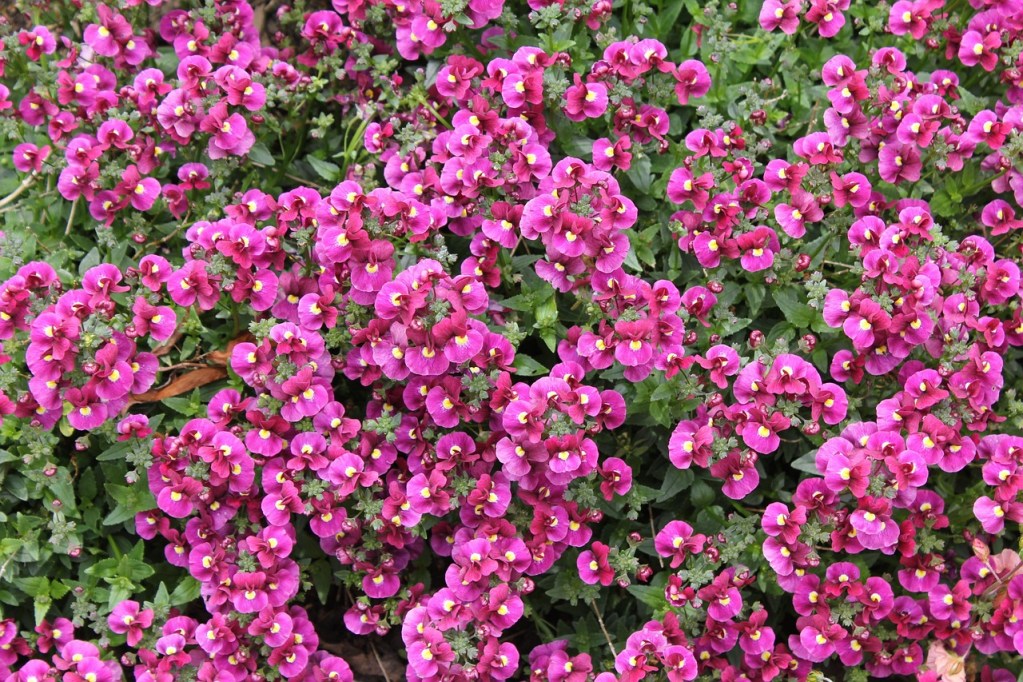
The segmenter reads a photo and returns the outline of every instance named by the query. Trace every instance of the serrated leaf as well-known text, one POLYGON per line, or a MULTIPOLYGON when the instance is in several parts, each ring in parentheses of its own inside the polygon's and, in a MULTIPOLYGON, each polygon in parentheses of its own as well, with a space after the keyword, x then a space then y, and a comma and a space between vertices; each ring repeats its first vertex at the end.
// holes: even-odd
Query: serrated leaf
POLYGON ((31 597, 35 598, 44 595, 49 595, 50 587, 49 579, 41 576, 39 577, 30 577, 15 579, 14 584, 26 594, 31 597))

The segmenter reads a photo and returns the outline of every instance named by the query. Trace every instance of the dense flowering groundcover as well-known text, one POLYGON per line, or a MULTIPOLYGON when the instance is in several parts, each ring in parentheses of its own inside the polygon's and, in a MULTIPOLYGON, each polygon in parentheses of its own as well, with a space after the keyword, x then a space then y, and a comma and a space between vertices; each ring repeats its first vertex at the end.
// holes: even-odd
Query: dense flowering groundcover
POLYGON ((797 680, 886 678, 1010 682, 1023 670, 1023 471, 1020 262, 1023 251, 1023 4, 1014 0, 740 0, 505 0, 300 0, 291 5, 230 0, 10 2, 0 26, 0 128, 6 141, 0 171, 0 679, 22 682, 368 680, 387 673, 379 652, 400 651, 407 680, 797 680))

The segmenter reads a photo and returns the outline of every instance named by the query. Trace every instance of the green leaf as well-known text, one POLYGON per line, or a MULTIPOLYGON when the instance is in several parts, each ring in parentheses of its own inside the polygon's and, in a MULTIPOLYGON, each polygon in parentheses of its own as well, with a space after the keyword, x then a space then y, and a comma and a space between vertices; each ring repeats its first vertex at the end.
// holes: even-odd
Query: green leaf
POLYGON ((179 413, 186 416, 191 416, 192 412, 192 406, 191 399, 179 396, 163 399, 162 404, 179 413))
POLYGON ((131 445, 130 441, 124 441, 112 445, 102 453, 95 458, 99 461, 123 461, 131 445))
POLYGON ((534 305, 532 296, 528 294, 520 294, 498 302, 497 301, 496 305, 520 312, 528 312, 532 310, 534 305))
POLYGON ((664 588, 650 585, 640 585, 634 584, 627 588, 628 592, 634 596, 637 600, 655 610, 662 609, 667 605, 664 596, 664 588))
POLYGON ((759 312, 766 295, 766 288, 763 284, 757 283, 751 283, 743 287, 743 293, 746 299, 748 306, 748 313, 752 318, 759 312))
POLYGON ((170 595, 170 606, 181 606, 196 600, 200 594, 201 587, 200 583, 190 576, 184 576, 170 595))
POLYGON ((809 328, 817 316, 817 312, 803 301, 806 297, 798 286, 789 286, 783 288, 772 290, 772 297, 787 321, 795 327, 801 329, 809 328))
POLYGON ((325 180, 329 182, 334 182, 340 177, 341 169, 337 164, 319 159, 314 156, 308 156, 306 160, 317 174, 325 180))
POLYGON ((269 167, 273 167, 275 164, 275 159, 264 143, 261 142, 254 145, 249 151, 248 158, 254 162, 269 167))
POLYGON ((514 363, 517 376, 535 376, 546 375, 550 370, 529 356, 524 354, 517 354, 514 363))
POLYGON ((690 487, 695 479, 695 476, 691 470, 685 469, 686 470, 679 469, 674 466, 670 466, 664 478, 662 485, 655 502, 662 502, 673 499, 677 495, 684 490, 690 487))
POLYGON ((552 293, 551 296, 542 301, 540 304, 535 306, 533 311, 536 319, 536 327, 541 328, 549 327, 558 321, 558 311, 556 299, 552 293))
POLYGON ((34 601, 34 614, 36 626, 37 625, 41 624, 46 617, 49 610, 52 604, 52 599, 47 594, 36 598, 34 601))
POLYGON ((126 555, 121 558, 118 567, 118 574, 123 577, 128 579, 135 583, 140 582, 153 575, 155 570, 151 565, 143 561, 133 559, 126 555))
POLYGON ((101 259, 98 247, 93 247, 81 260, 78 271, 79 275, 82 276, 90 269, 100 264, 101 259))
POLYGON ((792 462, 790 466, 795 470, 814 475, 819 477, 820 473, 815 465, 816 459, 817 451, 816 449, 801 456, 792 462))
POLYGON ((155 508, 155 501, 146 485, 141 481, 132 487, 112 484, 106 484, 105 489, 109 497, 115 501, 116 505, 109 515, 103 521, 103 525, 115 525, 132 519, 137 513, 155 508))
POLYGON ((634 160, 625 176, 629 179, 639 192, 644 194, 648 193, 652 182, 651 161, 648 156, 644 156, 634 160))
POLYGON ((329 563, 323 560, 318 560, 311 563, 309 567, 309 572, 320 603, 326 603, 328 599, 328 595, 330 587, 333 581, 333 577, 331 567, 329 563))
POLYGON ((165 583, 161 581, 156 594, 153 599, 152 603, 153 607, 159 611, 162 611, 170 607, 170 599, 169 592, 165 583))
POLYGON ((48 577, 33 577, 19 578, 14 581, 15 585, 29 596, 35 598, 44 595, 49 595, 50 591, 50 585, 48 577))

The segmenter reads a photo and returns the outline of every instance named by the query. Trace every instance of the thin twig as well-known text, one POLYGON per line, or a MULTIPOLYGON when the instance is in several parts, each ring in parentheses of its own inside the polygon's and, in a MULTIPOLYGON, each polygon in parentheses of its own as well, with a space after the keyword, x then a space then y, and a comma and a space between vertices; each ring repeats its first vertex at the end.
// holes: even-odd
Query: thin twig
POLYGON ((205 363, 193 362, 182 362, 176 364, 164 367, 159 367, 157 370, 158 373, 165 372, 177 369, 190 368, 203 368, 211 366, 205 363))
POLYGON ((1 208, 11 203, 16 199, 35 182, 39 175, 37 172, 33 171, 30 175, 28 175, 16 189, 9 195, 0 201, 0 208, 1 208))
POLYGON ((390 678, 379 654, 371 638, 369 641, 372 652, 381 671, 386 682, 391 682, 390 678))
POLYGON ((617 658, 617 653, 603 619, 601 614, 594 601, 590 600, 589 602, 597 618, 599 626, 605 637, 611 651, 613 657, 617 658))

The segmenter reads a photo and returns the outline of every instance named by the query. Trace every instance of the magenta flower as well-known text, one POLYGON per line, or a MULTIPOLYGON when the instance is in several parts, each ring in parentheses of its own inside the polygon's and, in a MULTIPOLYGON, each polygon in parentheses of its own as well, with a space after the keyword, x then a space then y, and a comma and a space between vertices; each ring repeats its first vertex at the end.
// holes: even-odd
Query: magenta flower
POLYGON ((707 537, 701 534, 694 534, 692 526, 684 522, 675 520, 668 523, 657 535, 654 543, 655 549, 660 556, 671 559, 671 567, 675 568, 681 565, 688 555, 702 552, 707 537))
POLYGON ((295 484, 289 480, 285 480, 279 491, 265 495, 262 500, 260 507, 268 523, 274 526, 284 527, 290 523, 291 513, 304 513, 305 505, 295 484))
POLYGON ((268 599, 265 591, 266 579, 266 574, 260 571, 252 572, 246 572, 238 571, 232 578, 232 604, 238 613, 257 613, 268 605, 268 599))
POLYGON ((135 314, 131 322, 138 336, 151 336, 154 340, 161 341, 168 339, 173 334, 177 324, 176 314, 171 308, 164 306, 152 306, 144 297, 137 297, 132 309, 135 314))
POLYGON ((142 610, 136 601, 126 600, 117 604, 107 619, 110 630, 118 634, 126 634, 128 646, 135 647, 144 635, 144 630, 152 625, 154 613, 151 609, 142 610))
POLYGON ((200 482, 190 477, 179 476, 170 480, 167 485, 160 489, 157 495, 157 505, 161 511, 174 518, 184 518, 190 515, 194 509, 197 497, 203 487, 200 482))
POLYGON ((574 74, 575 83, 566 90, 564 110, 567 117, 573 121, 582 121, 588 118, 600 118, 608 108, 608 98, 607 89, 604 84, 597 82, 584 83, 578 74, 574 74))
POLYGON ((817 222, 823 218, 823 211, 810 193, 802 191, 796 191, 791 198, 791 204, 782 203, 776 206, 774 216, 786 234, 793 238, 802 238, 806 232, 806 223, 817 222))
POLYGON ((743 426, 741 432, 744 443, 756 452, 763 454, 769 454, 777 450, 780 444, 778 433, 790 427, 790 420, 779 412, 773 412, 766 414, 754 408, 750 410, 750 417, 743 426))
POLYGON ((83 389, 73 388, 68 389, 64 396, 64 400, 70 404, 72 409, 67 415, 68 423, 76 429, 88 431, 100 427, 106 420, 108 415, 106 406, 101 400, 92 384, 87 384, 83 389))
POLYGON ((631 468, 621 458, 611 457, 605 459, 598 470, 602 480, 600 487, 601 492, 606 501, 611 501, 614 495, 626 495, 632 487, 633 474, 631 468))
POLYGON ((56 40, 50 31, 45 26, 35 26, 32 30, 19 32, 18 37, 18 43, 26 48, 26 55, 33 61, 39 61, 42 55, 47 54, 53 54, 56 50, 56 40))
POLYGON ((255 136, 248 127, 246 120, 239 114, 228 114, 227 101, 222 101, 210 109, 209 113, 200 121, 199 129, 211 135, 208 147, 208 154, 211 159, 219 159, 229 156, 244 156, 255 143, 255 136))
POLYGON ((810 0, 810 7, 805 16, 806 21, 817 24, 819 35, 823 38, 834 37, 845 24, 844 10, 849 8, 850 0, 810 0))
POLYGON ((871 464, 862 453, 851 449, 851 445, 843 439, 832 439, 819 449, 818 457, 824 462, 825 472, 825 482, 831 491, 838 492, 848 489, 852 495, 858 498, 865 494, 869 485, 869 478, 871 471, 871 464), (843 447, 848 452, 843 452, 843 447))
POLYGON ((209 310, 213 308, 219 299, 219 293, 207 271, 206 261, 189 261, 181 268, 173 272, 167 280, 167 289, 170 296, 178 306, 188 307, 196 303, 201 310, 209 310))
POLYGON ((993 71, 999 60, 998 49, 1003 45, 998 31, 991 31, 984 35, 975 30, 970 30, 963 34, 959 47, 958 55, 961 62, 967 66, 974 66, 978 64, 986 71, 993 71))
POLYGON ((712 84, 709 73, 702 62, 690 59, 683 62, 674 70, 673 75, 677 82, 674 89, 680 105, 687 105, 690 98, 698 98, 703 96, 709 91, 712 84))
POLYGON ((719 344, 710 348, 704 357, 696 359, 699 365, 710 372, 711 379, 718 388, 724 389, 728 387, 729 383, 726 377, 735 375, 739 370, 739 357, 737 352, 729 346, 719 344))
POLYGON ((828 615, 818 615, 810 618, 808 623, 801 628, 798 639, 794 636, 790 638, 790 646, 796 654, 813 662, 821 662, 827 659, 835 652, 836 643, 844 639, 848 634, 846 630, 837 624, 831 621, 828 615))
POLYGON ((675 428, 669 442, 669 458, 674 466, 680 469, 687 469, 695 460, 699 466, 705 466, 710 456, 710 446, 713 440, 713 431, 708 425, 699 425, 693 421, 682 421, 675 428))
POLYGON ((740 455, 738 451, 733 451, 720 460, 712 464, 710 468, 711 474, 723 481, 722 492, 731 499, 742 499, 755 490, 759 483, 760 477, 753 460, 747 457, 740 455))
POLYGON ((13 153, 13 161, 15 168, 19 171, 24 173, 33 172, 41 172, 43 164, 49 156, 52 148, 47 144, 41 148, 31 143, 23 143, 16 146, 13 153))
POLYGON ((889 14, 889 28, 894 35, 903 35, 908 34, 917 40, 922 40, 929 26, 931 18, 932 5, 928 2, 911 2, 907 0, 900 0, 892 5, 889 14))
POLYGON ((578 556, 577 563, 580 577, 586 584, 600 584, 606 587, 613 583, 615 578, 615 571, 611 568, 608 559, 611 550, 609 546, 599 542, 594 542, 589 550, 585 550, 578 556))
POLYGON ((912 182, 919 180, 922 167, 920 154, 915 146, 900 143, 894 144, 885 145, 879 152, 879 171, 882 179, 892 184, 898 184, 905 181, 912 182))
POLYGON ((765 0, 761 8, 759 19, 760 27, 767 31, 772 31, 779 28, 787 35, 793 35, 799 27, 799 15, 802 10, 802 0, 765 0))

